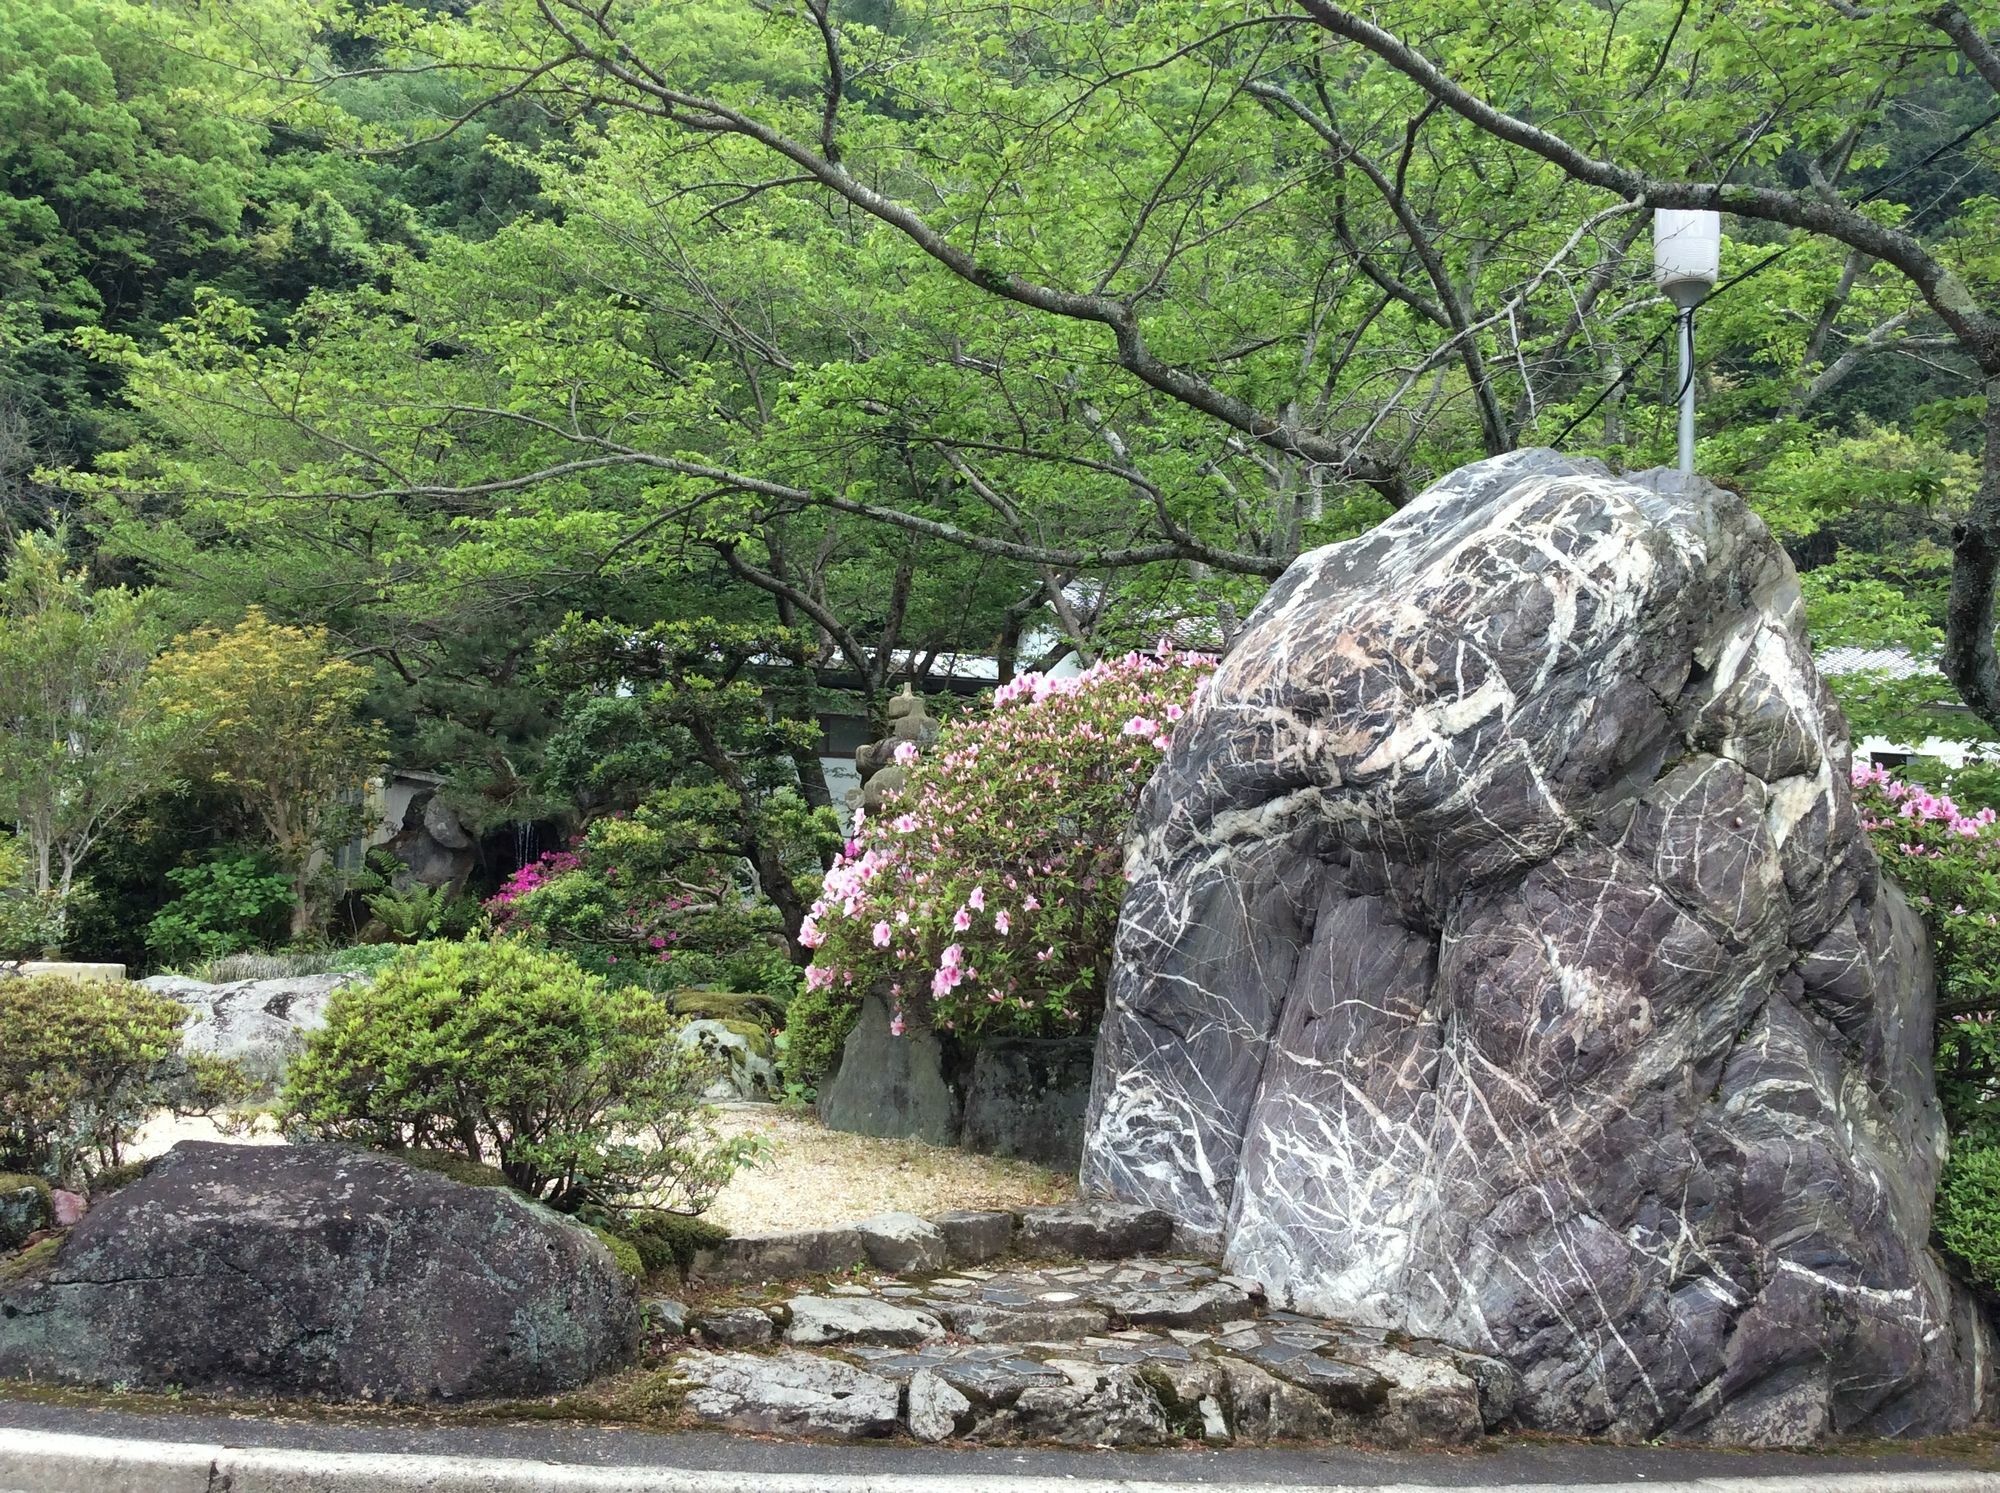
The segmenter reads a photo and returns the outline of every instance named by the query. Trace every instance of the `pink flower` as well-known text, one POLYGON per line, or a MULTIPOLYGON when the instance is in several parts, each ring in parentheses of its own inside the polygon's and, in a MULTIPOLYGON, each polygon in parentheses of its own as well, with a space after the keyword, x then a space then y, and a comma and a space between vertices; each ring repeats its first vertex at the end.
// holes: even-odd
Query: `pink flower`
POLYGON ((968 930, 971 926, 971 914, 965 906, 960 906, 955 913, 952 920, 952 925, 955 931, 963 932, 968 930))
POLYGON ((1031 893, 1023 901, 1023 911, 1032 912, 1039 910, 1041 905, 1037 897, 1031 893))
POLYGON ((1007 910, 1003 908, 995 913, 994 923, 996 931, 1003 936, 1007 935, 1010 931, 1010 919, 1007 910))
POLYGON ((872 933, 872 942, 876 948, 889 948, 892 936, 891 925, 885 920, 878 920, 874 926, 872 933))
POLYGON ((903 741, 898 743, 892 754, 894 762, 900 765, 909 766, 917 761, 919 754, 917 743, 910 741, 903 741))
POLYGON ((985 907, 985 895, 982 887, 976 885, 968 897, 968 904, 973 911, 983 911, 985 907))
POLYGON ((890 1029, 892 1036, 901 1037, 905 1031, 905 1022, 902 1014, 899 1010, 892 1018, 890 1029))

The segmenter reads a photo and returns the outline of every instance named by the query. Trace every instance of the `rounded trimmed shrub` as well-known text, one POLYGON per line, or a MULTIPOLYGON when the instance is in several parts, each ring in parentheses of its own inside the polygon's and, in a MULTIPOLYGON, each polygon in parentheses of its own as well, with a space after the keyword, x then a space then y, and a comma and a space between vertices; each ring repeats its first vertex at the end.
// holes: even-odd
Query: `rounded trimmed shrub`
POLYGON ((1954 1147, 1941 1176, 1933 1227, 1945 1250, 1964 1268, 1970 1279, 1989 1292, 2000 1293, 2000 1147, 1954 1147))
POLYGON ((288 1075, 284 1102, 294 1128, 391 1150, 440 1150, 496 1167, 522 1192, 561 1210, 642 1208, 701 1212, 757 1145, 715 1136, 702 1095, 713 1076, 712 1064, 678 1040, 679 1024, 662 997, 635 986, 613 987, 559 953, 506 938, 417 944, 395 959, 370 984, 342 986, 329 1001, 324 1028, 313 1034, 288 1075))

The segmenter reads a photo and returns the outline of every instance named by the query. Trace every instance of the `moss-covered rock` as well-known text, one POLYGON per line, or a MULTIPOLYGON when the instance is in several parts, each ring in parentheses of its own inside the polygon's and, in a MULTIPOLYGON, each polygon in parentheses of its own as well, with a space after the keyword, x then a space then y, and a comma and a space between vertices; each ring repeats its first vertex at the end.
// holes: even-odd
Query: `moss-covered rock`
POLYGON ((620 1223, 620 1232, 635 1247, 648 1273, 674 1269, 685 1279, 697 1254, 717 1247, 731 1236, 727 1229, 699 1217, 668 1213, 651 1213, 627 1218, 620 1223))
POLYGON ((512 1188, 513 1184, 501 1169, 492 1165, 474 1161, 455 1152, 417 1148, 386 1154, 407 1165, 437 1174, 467 1186, 498 1188, 512 1188))
POLYGON ((51 1226, 54 1217, 50 1186, 41 1178, 20 1174, 0 1173, 0 1251, 12 1250, 24 1242, 31 1234, 51 1226))
POLYGON ((88 1191, 90 1199, 97 1202, 146 1175, 154 1160, 150 1159, 127 1162, 99 1171, 90 1178, 88 1191))
POLYGON ((0 1285, 23 1281, 42 1273, 54 1264, 62 1242, 61 1237, 48 1237, 20 1252, 0 1259, 0 1285))
POLYGON ((684 988, 671 993, 670 1000, 674 1013, 690 1020, 703 1019, 729 1023, 744 1022, 766 1033, 783 1022, 785 1008, 781 1002, 767 994, 697 988, 684 988))
POLYGON ((611 1253, 614 1260, 627 1279, 635 1284, 644 1280, 647 1270, 639 1251, 631 1241, 606 1228, 597 1228, 593 1230, 611 1253))

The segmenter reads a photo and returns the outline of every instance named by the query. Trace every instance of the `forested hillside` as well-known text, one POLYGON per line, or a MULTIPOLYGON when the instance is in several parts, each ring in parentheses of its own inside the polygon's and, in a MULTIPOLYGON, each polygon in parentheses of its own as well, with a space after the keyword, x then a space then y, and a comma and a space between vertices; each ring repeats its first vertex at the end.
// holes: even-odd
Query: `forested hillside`
MULTIPOLYGON (((936 690, 953 654, 997 659, 999 674, 1177 636, 1218 646, 1296 554, 1364 531, 1447 470, 1481 455, 1548 443, 1631 470, 1672 460, 1671 308, 1651 285, 1651 206, 1725 206, 1724 283, 1699 316, 1700 469, 1749 496, 1804 569, 1817 639, 1940 654, 1954 603, 1974 610, 2000 556, 2000 480, 1985 476, 1994 366, 1997 58, 1988 15, 1912 4, 1398 1, 1358 18, 1322 3, 1008 7, 886 0, 444 0, 424 6, 279 0, 9 0, 0 10, 0 526, 53 537, 87 593, 132 587, 156 642, 257 617, 355 668, 383 760, 442 775, 441 798, 474 834, 534 823, 562 833, 634 808, 666 845, 762 847, 817 880, 813 715, 839 705, 874 717, 904 681, 936 690), (1632 176, 1595 178, 1515 125, 1632 176)), ((241 789, 245 770, 181 754, 88 844, 89 937, 130 951, 176 871, 264 857, 243 875, 303 875, 241 789)), ((1954 709, 1950 684, 1845 685, 1863 724, 1981 735, 2000 711, 1954 709)), ((1963 684, 1981 667, 1961 623, 1950 672, 1963 684)), ((207 652, 219 699, 244 655, 207 652)))

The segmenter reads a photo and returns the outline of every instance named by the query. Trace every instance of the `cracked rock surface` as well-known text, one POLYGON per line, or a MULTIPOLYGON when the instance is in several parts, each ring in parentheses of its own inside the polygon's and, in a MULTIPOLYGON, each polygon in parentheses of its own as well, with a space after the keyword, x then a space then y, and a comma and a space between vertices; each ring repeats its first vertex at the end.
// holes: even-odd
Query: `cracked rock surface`
POLYGON ((1811 664, 1795 574, 1764 526, 1730 492, 1667 472, 1613 479, 1599 465, 1528 450, 1461 468, 1366 536, 1301 557, 1269 593, 1186 719, 1141 805, 1088 1119, 1084 1189, 1167 1211, 1287 1306, 1477 1351, 1513 1370, 1524 1424, 1559 1431, 1797 1444, 1827 1433, 1938 1433, 1967 1425, 1991 1403, 1992 1330, 1926 1245, 1943 1133, 1931 1075, 1932 978, 1921 924, 1879 868, 1850 804, 1848 730, 1811 664))
POLYGON ((506 1189, 467 1186, 380 1155, 329 1146, 264 1147, 183 1141, 136 1180, 93 1208, 71 1232, 47 1272, 0 1287, 0 1378, 401 1401, 538 1394, 575 1387, 626 1360, 635 1349, 639 1322, 632 1291, 596 1236, 506 1189))

